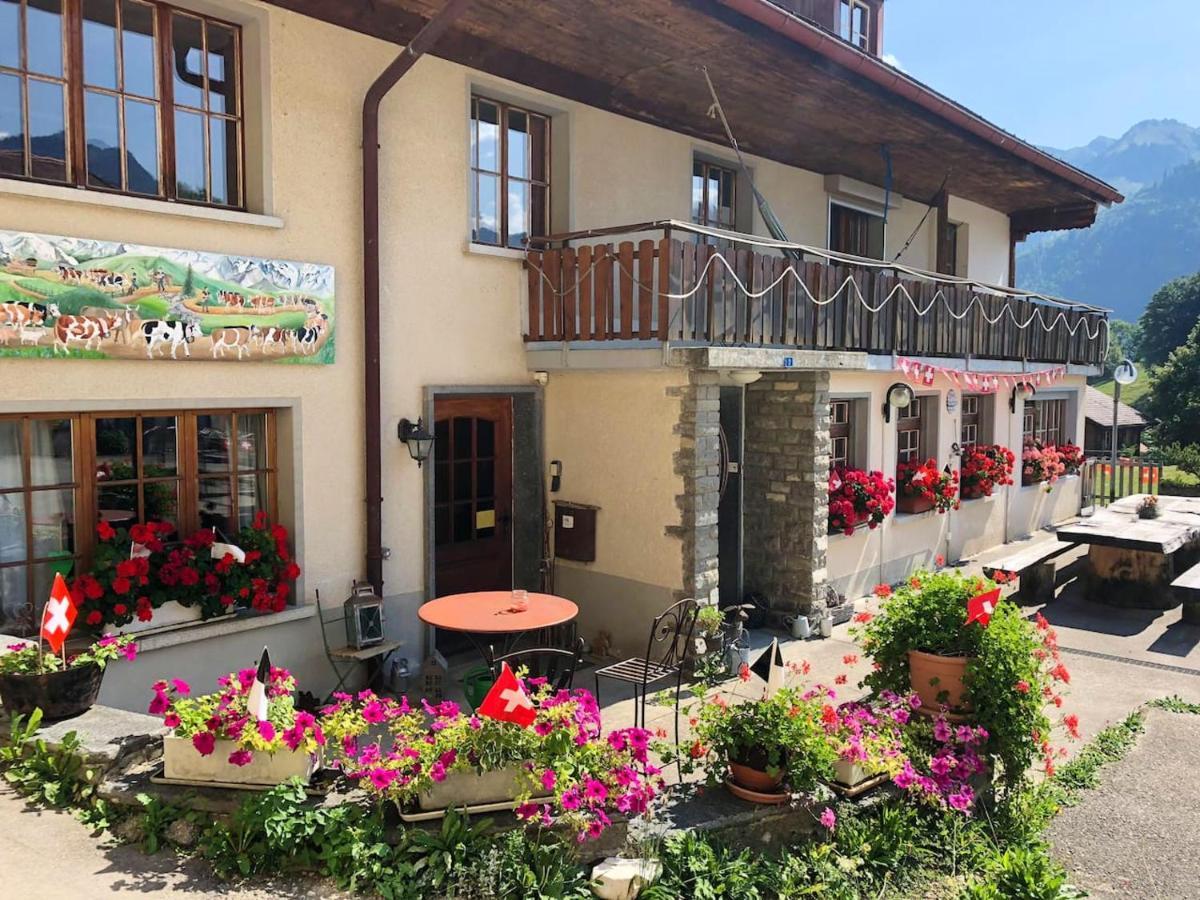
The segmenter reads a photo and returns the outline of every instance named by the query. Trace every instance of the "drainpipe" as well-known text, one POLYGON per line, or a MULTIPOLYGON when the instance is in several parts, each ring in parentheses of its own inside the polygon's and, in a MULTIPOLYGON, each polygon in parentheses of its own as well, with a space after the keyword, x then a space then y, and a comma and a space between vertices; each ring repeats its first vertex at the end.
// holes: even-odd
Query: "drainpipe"
POLYGON ((383 99, 468 5, 469 0, 447 0, 445 6, 429 20, 368 89, 363 103, 362 122, 363 184, 364 374, 366 524, 367 538, 366 563, 368 580, 378 594, 382 597, 383 581, 382 510, 380 328, 379 109, 383 99))

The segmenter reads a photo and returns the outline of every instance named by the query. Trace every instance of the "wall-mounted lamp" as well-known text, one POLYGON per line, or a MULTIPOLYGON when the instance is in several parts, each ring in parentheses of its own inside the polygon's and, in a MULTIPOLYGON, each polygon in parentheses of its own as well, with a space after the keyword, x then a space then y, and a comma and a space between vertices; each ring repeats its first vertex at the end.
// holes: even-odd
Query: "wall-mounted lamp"
POLYGON ((914 393, 911 387, 904 383, 898 382, 893 384, 888 388, 885 401, 883 405, 883 417, 885 422, 890 422, 892 407, 901 410, 909 407, 914 399, 914 393))
POLYGON ((423 421, 420 417, 415 424, 406 418, 402 418, 399 423, 398 430, 398 438, 407 445, 411 458, 418 462, 419 468, 429 458, 434 441, 434 436, 423 428, 423 421))
POLYGON ((1015 413, 1016 401, 1019 399, 1023 402, 1031 400, 1034 397, 1036 390, 1033 384, 1028 382, 1023 382, 1015 385, 1010 396, 1010 412, 1015 413))

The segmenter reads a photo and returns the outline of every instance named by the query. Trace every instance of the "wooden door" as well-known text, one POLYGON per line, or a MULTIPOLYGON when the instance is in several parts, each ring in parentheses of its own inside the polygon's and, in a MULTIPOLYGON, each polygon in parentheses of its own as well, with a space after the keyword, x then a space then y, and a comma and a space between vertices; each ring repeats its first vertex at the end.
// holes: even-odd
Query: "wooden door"
POLYGON ((435 588, 437 596, 483 590, 509 590, 512 586, 512 428, 513 408, 511 396, 464 396, 435 399, 434 483, 435 588))

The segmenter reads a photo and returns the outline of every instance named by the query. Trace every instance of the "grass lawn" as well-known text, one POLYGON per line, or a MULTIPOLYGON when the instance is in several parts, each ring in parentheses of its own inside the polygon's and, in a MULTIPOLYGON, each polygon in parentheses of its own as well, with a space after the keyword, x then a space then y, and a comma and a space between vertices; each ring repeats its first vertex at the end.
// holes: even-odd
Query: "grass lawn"
MULTIPOLYGON (((1122 386, 1121 395, 1121 400, 1128 405, 1138 408, 1141 401, 1149 394, 1151 385, 1148 367, 1142 364, 1138 364, 1138 377, 1132 384, 1122 386)), ((1094 387, 1110 396, 1114 393, 1114 383, 1109 377, 1101 381, 1094 383, 1094 387)))
POLYGON ((1173 466, 1164 466, 1162 476, 1163 480, 1170 480, 1181 483, 1188 484, 1200 484, 1200 478, 1199 478, 1172 465, 1173 466))

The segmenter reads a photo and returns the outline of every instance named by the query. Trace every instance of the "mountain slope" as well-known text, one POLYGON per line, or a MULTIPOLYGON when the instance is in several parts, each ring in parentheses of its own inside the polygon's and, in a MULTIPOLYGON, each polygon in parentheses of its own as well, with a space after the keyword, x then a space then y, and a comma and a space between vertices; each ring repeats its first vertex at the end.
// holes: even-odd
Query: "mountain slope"
POLYGON ((1112 184, 1128 196, 1158 181, 1169 171, 1181 165, 1200 159, 1200 128, 1193 128, 1175 120, 1146 120, 1136 124, 1118 139, 1098 137, 1085 146, 1064 150, 1045 148, 1050 153, 1112 184))

